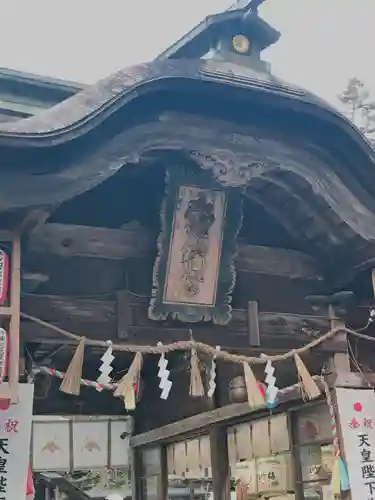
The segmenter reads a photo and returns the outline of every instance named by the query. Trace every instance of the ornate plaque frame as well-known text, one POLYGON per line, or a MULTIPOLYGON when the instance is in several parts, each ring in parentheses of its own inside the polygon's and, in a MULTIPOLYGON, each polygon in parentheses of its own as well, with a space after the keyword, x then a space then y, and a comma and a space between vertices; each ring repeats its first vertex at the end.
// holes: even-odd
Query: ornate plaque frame
POLYGON ((242 223, 242 188, 225 188, 214 180, 209 173, 192 166, 184 167, 175 166, 168 169, 166 175, 166 191, 161 212, 161 230, 158 240, 158 254, 154 265, 153 288, 149 308, 149 318, 155 320, 165 320, 169 317, 185 322, 212 321, 217 324, 227 324, 231 318, 231 294, 235 284, 234 258, 237 250, 236 239, 242 223))

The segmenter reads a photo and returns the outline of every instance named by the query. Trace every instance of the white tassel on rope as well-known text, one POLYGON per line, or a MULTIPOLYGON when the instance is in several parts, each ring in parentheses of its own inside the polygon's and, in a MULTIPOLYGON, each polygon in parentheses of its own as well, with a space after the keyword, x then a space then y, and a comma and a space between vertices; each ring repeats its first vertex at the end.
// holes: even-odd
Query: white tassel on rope
MULTIPOLYGON (((216 354, 215 354, 212 360, 211 366, 210 377, 208 386, 207 397, 212 398, 215 392, 216 388, 216 354)), ((216 351, 220 351, 220 346, 216 346, 216 351)))
MULTIPOLYGON (((101 358, 102 364, 99 368, 99 370, 101 373, 97 380, 98 383, 104 385, 108 385, 111 381, 110 373, 112 372, 113 368, 111 364, 115 358, 113 355, 112 345, 112 341, 107 341, 108 348, 107 349, 101 358)), ((100 392, 104 389, 101 387, 96 387, 97 392, 100 392)))
MULTIPOLYGON (((275 368, 270 360, 268 360, 265 367, 265 373, 266 377, 265 378, 266 392, 267 406, 272 407, 275 405, 277 396, 279 392, 279 388, 276 385, 276 377, 274 376, 275 368)), ((261 354, 261 357, 268 357, 264 354, 261 354)))
MULTIPOLYGON (((162 353, 159 360, 158 365, 159 369, 158 376, 160 379, 159 387, 161 390, 160 398, 164 400, 168 398, 172 386, 172 382, 169 378, 170 372, 167 368, 168 362, 164 353, 162 353)), ((162 346, 162 342, 158 342, 156 346, 162 346)))

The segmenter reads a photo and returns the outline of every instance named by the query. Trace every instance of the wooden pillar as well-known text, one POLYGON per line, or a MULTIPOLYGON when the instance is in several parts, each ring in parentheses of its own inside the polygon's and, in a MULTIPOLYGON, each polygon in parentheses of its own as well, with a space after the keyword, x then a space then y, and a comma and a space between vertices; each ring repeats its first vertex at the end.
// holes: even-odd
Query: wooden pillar
MULTIPOLYGON (((129 451, 130 455, 130 478, 132 495, 131 498, 133 500, 139 500, 142 496, 142 490, 140 482, 141 480, 141 467, 140 452, 138 448, 130 447, 129 451)), ((135 434, 135 414, 131 419, 131 435, 135 434)))
POLYGON ((127 290, 118 290, 116 293, 116 299, 117 321, 117 333, 119 339, 128 339, 129 337, 128 331, 129 325, 132 325, 132 307, 129 300, 130 295, 127 290))
POLYGON ((47 482, 45 485, 45 500, 52 500, 51 497, 51 492, 50 487, 47 482))
POLYGON ((54 490, 54 500, 61 500, 61 498, 59 486, 56 486, 54 490))
POLYGON ((211 456, 212 476, 214 500, 230 500, 230 478, 226 429, 222 427, 213 427, 210 431, 210 442, 211 456))
MULTIPOLYGON (((18 395, 20 370, 20 313, 21 291, 21 235, 31 230, 40 224, 44 223, 50 213, 37 209, 30 212, 25 218, 17 231, 11 234, 12 252, 11 257, 10 280, 10 313, 8 316, 10 320, 9 329, 9 351, 8 370, 9 392, 9 398, 12 404, 18 403, 19 393, 18 395)), ((0 398, 4 396, 0 390, 0 398)))
POLYGON ((159 489, 159 496, 160 500, 168 500, 169 496, 168 494, 169 486, 168 472, 167 453, 166 447, 162 445, 160 450, 161 458, 161 475, 159 489))
POLYGON ((261 342, 260 337, 259 321, 258 312, 258 302, 254 301, 248 301, 248 321, 249 343, 250 346, 259 347, 261 342))
MULTIPOLYGON (((348 341, 346 332, 341 332, 337 334, 332 342, 333 347, 336 343, 338 352, 335 352, 332 356, 330 362, 330 370, 335 378, 335 383, 339 383, 340 379, 347 377, 351 372, 350 359, 348 349, 348 341)), ((328 310, 330 329, 345 328, 345 322, 339 316, 337 310, 333 305, 329 305, 328 310)))

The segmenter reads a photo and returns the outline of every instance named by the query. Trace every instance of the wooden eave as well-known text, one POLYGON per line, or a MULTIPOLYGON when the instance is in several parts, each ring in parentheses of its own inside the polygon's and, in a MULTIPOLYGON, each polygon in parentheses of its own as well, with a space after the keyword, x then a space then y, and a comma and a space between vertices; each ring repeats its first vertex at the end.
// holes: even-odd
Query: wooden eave
POLYGON ((0 123, 0 145, 20 147, 50 147, 53 139, 53 144, 64 143, 83 135, 107 119, 120 108, 124 107, 144 94, 170 88, 181 83, 187 87, 195 81, 221 84, 229 93, 235 88, 258 92, 268 99, 276 98, 278 107, 296 110, 332 123, 342 130, 363 148, 366 153, 374 158, 375 153, 370 144, 353 124, 336 110, 325 102, 307 91, 286 83, 272 75, 224 61, 202 60, 160 60, 124 69, 86 88, 70 98, 34 117, 14 123, 0 123))
POLYGON ((32 95, 34 93, 40 90, 49 93, 56 102, 60 100, 65 99, 81 91, 85 86, 82 84, 65 80, 23 72, 7 68, 0 68, 0 94, 4 87, 8 88, 10 85, 16 95, 22 87, 22 94, 32 95))
POLYGON ((4 68, 0 68, 0 110, 1 120, 4 122, 8 119, 13 121, 27 118, 53 106, 79 92, 85 87, 80 84, 59 79, 52 78, 4 68))
POLYGON ((262 162, 262 155, 273 156, 270 170, 254 177, 247 189, 247 195, 254 198, 283 223, 294 237, 303 238, 315 257, 336 263, 338 249, 342 255, 338 267, 349 269, 348 276, 357 269, 373 264, 375 229, 375 201, 372 187, 375 183, 375 152, 369 143, 349 121, 328 105, 308 92, 288 85, 273 76, 230 63, 210 60, 159 60, 154 62, 123 70, 34 117, 13 123, 0 123, 0 150, 3 158, 0 164, 2 208, 3 214, 24 213, 34 208, 46 207, 50 210, 61 203, 86 191, 103 182, 129 163, 142 165, 165 150, 183 151, 214 158, 223 136, 227 137, 227 149, 244 160, 258 148, 255 156, 262 162), (277 113, 290 113, 302 121, 314 120, 319 131, 319 125, 329 127, 351 158, 339 162, 332 145, 304 144, 291 138, 288 145, 282 130, 259 130, 250 112, 258 102, 277 113), (219 94, 239 108, 248 106, 250 124, 225 116, 219 119, 207 116, 197 106, 197 115, 158 107, 148 116, 143 99, 148 98, 152 108, 161 92, 185 95, 191 91, 194 98, 212 88, 208 100, 219 94), (298 171, 286 167, 280 177, 277 164, 291 158, 298 171), (278 203, 288 206, 288 213, 283 214, 278 203), (233 142, 230 133, 239 138, 233 142), (203 135, 193 132, 207 130, 203 135), (271 145, 275 151, 269 153, 271 145))

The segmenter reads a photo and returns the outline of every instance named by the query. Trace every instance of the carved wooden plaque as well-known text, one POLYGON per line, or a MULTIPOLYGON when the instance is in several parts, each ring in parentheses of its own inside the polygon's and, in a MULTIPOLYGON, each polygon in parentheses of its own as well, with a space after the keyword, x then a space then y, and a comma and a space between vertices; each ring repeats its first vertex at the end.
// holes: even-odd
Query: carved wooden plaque
POLYGON ((167 190, 161 215, 162 228, 158 243, 158 256, 155 263, 153 296, 150 303, 149 314, 150 319, 165 320, 170 314, 173 318, 188 322, 213 319, 214 323, 225 324, 231 319, 230 294, 234 286, 235 276, 233 262, 237 234, 242 220, 241 189, 226 189, 216 184, 206 172, 177 168, 170 169, 167 175, 167 190))
POLYGON ((167 267, 167 273, 164 288, 163 302, 167 304, 196 304, 210 306, 215 304, 220 261, 224 217, 225 213, 225 195, 223 191, 203 189, 193 186, 180 186, 171 235, 171 243, 167 267))

